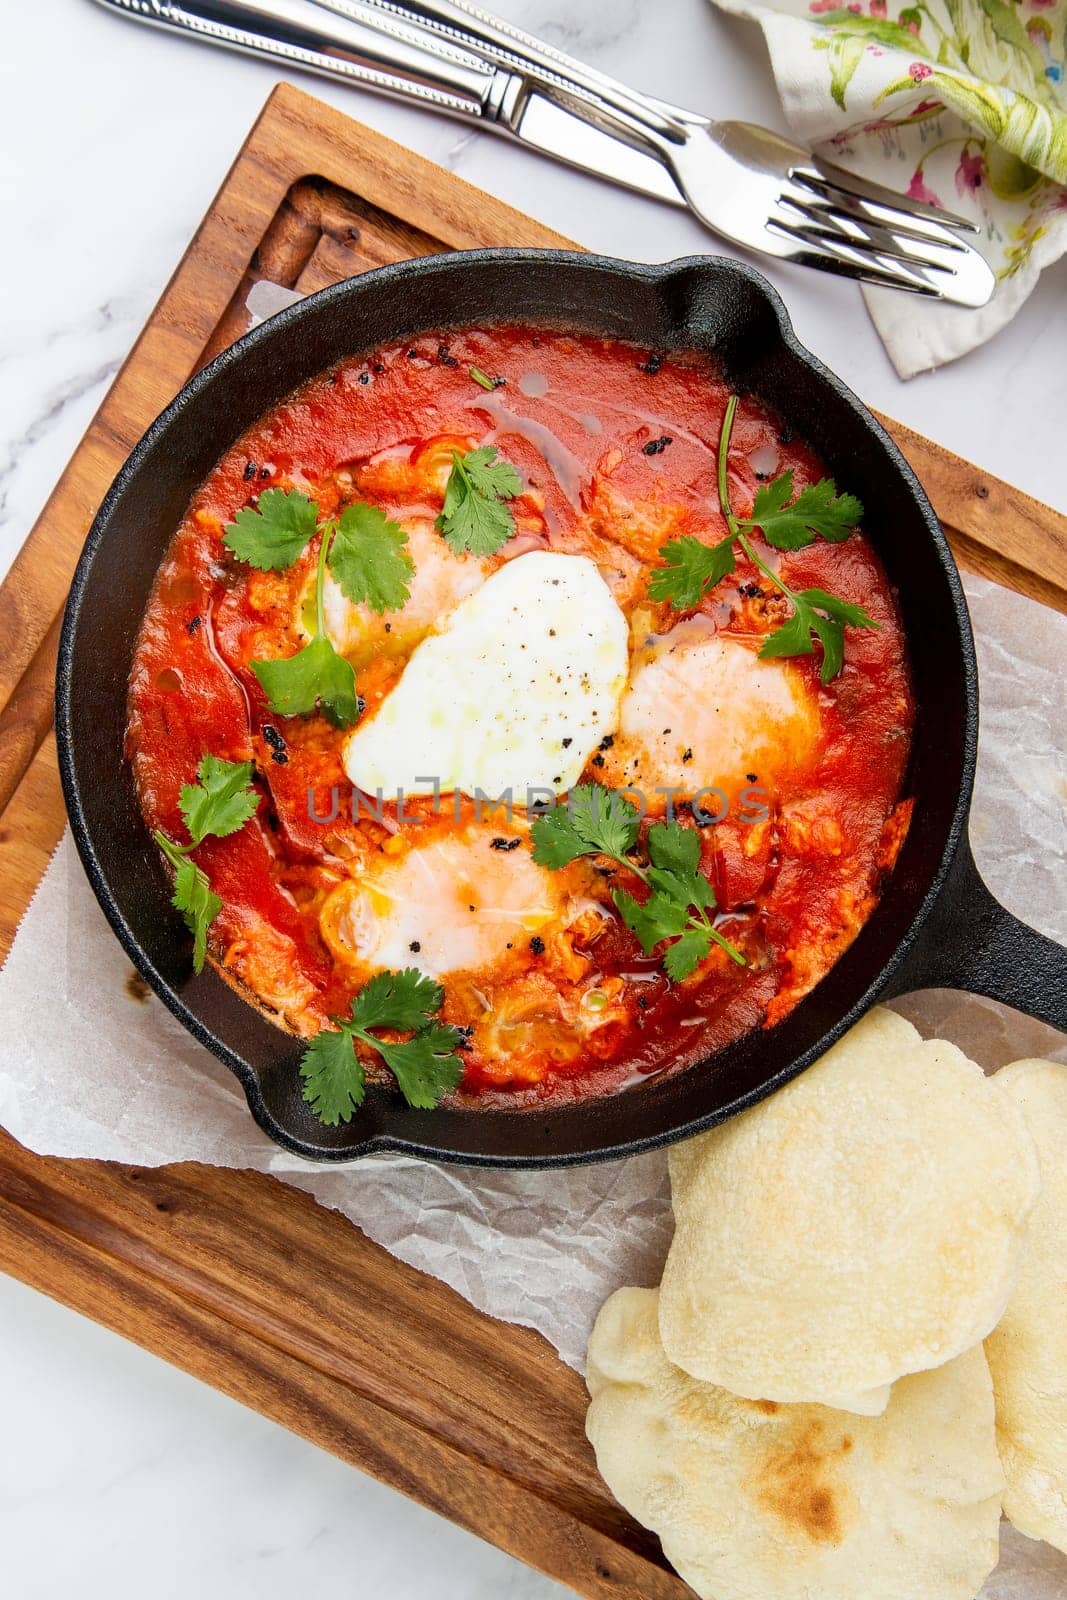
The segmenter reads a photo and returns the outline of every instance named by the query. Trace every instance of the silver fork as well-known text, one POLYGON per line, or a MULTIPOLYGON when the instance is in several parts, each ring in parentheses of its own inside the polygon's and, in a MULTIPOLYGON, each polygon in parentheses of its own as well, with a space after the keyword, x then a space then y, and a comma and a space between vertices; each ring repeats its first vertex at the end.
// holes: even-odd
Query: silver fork
POLYGON ((713 231, 748 249, 871 283, 975 308, 988 302, 995 285, 993 272, 967 236, 978 231, 967 221, 836 169, 793 142, 751 124, 710 119, 646 96, 459 0, 166 0, 99 0, 125 14, 427 104, 502 132, 546 153, 661 199, 686 204, 713 231))

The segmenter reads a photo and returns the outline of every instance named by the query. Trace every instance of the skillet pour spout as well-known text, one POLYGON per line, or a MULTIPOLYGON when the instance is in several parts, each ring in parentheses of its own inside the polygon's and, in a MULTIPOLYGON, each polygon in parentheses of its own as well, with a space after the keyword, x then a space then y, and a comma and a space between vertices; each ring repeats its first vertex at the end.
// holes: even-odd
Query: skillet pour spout
POLYGON ((900 452, 861 402, 798 342, 779 296, 752 268, 711 256, 652 266, 559 251, 497 250, 425 258, 379 269, 322 291, 265 322, 199 372, 140 440, 103 503, 76 572, 64 620, 57 677, 56 722, 63 787, 77 847, 102 908, 135 966, 184 1025, 235 1073, 259 1124, 278 1144, 308 1159, 339 1163, 381 1148, 474 1165, 548 1167, 616 1158, 688 1136, 767 1096, 812 1063, 879 999, 936 983, 970 988, 1067 1027, 1067 954, 1001 909, 979 880, 965 839, 979 721, 977 674, 969 620, 957 570, 931 506, 900 452), (912 824, 882 899, 851 946, 801 1004, 771 1030, 756 1030, 706 1061, 609 1098, 520 1111, 455 1107, 413 1111, 384 1089, 372 1088, 350 1123, 327 1129, 301 1097, 301 1043, 276 1029, 213 970, 192 973, 189 937, 172 905, 162 862, 143 823, 124 749, 127 685, 134 643, 159 563, 192 495, 227 447, 281 398, 336 362, 423 334, 495 322, 513 322, 629 340, 650 350, 701 349, 715 356, 736 389, 756 394, 816 450, 831 471, 867 507, 864 526, 899 594, 917 707, 909 788, 915 804, 912 824))

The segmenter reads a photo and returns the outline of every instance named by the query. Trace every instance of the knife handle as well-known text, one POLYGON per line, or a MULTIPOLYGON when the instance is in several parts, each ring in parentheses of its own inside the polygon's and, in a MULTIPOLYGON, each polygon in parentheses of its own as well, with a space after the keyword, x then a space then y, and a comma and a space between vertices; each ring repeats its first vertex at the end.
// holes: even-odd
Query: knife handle
POLYGON ((513 75, 474 52, 431 37, 413 23, 394 22, 384 30, 377 17, 372 25, 362 20, 355 5, 346 16, 310 0, 153 0, 96 0, 110 10, 245 53, 267 55, 280 62, 416 101, 474 121, 498 122, 510 89, 514 98, 513 75))

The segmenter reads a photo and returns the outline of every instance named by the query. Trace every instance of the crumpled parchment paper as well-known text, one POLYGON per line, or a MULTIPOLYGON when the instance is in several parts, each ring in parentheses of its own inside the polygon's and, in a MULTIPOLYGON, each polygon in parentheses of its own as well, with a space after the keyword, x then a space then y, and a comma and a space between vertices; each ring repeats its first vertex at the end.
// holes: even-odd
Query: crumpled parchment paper
MULTIPOLYGON (((276 1149, 254 1125, 235 1081, 139 983, 103 918, 66 835, 24 920, 0 980, 0 1123, 21 1143, 40 1153, 151 1165, 190 1161, 268 1171, 343 1213, 392 1254, 448 1283, 485 1313, 540 1330, 569 1364, 581 1369, 589 1329, 601 1303, 618 1285, 657 1283, 671 1231, 665 1156, 658 1152, 620 1162, 554 1173, 486 1172, 383 1154, 340 1168, 318 1168, 276 1149), (51 1003, 39 1004, 45 972, 51 1003)), ((1008 908, 1051 936, 1067 941, 1064 865, 1067 854, 1067 757, 1061 744, 1067 720, 1067 619, 980 578, 965 580, 979 644, 983 718, 972 837, 979 865, 990 887, 1008 908)), ((1064 1036, 994 1003, 946 991, 929 991, 898 1003, 923 1032, 952 1039, 989 1070, 1022 1056, 1067 1056, 1064 1036)), ((1067 1591, 1067 1559, 1006 1529, 1001 1565, 983 1593, 987 1600, 1060 1600, 1067 1591)))

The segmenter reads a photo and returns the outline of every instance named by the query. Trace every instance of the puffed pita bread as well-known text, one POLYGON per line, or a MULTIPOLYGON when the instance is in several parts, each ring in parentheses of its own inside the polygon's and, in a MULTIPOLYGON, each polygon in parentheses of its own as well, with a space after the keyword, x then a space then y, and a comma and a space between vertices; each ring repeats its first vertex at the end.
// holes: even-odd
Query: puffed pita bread
POLYGON ((992 1387, 981 1345, 939 1369, 899 1381, 883 1416, 860 1417, 818 1406, 784 1406, 745 1400, 689 1376, 667 1362, 659 1336, 655 1290, 618 1290, 602 1309, 590 1343, 587 1379, 592 1399, 586 1423, 601 1475, 625 1509, 658 1534, 669 1562, 705 1600, 972 1600, 997 1562, 1002 1476, 996 1450, 992 1387))
POLYGON ((1021 1112, 1009 1095, 950 1043, 923 1040, 909 1022, 885 1009, 876 1009, 811 1068, 768 1100, 671 1152, 672 1191, 677 1227, 665 1268, 660 1305, 661 1334, 669 1360, 693 1375, 752 1399, 818 1403, 873 1416, 883 1410, 896 1378, 943 1364, 983 1340, 999 1320, 1014 1285, 1024 1227, 1040 1188, 1036 1151, 1021 1112))
POLYGON ((1018 1283, 1004 1316, 986 1344, 995 1389, 998 1442, 1006 1476, 1005 1513, 1019 1531, 1067 1552, 1067 1066, 1040 1060, 1022 1060, 1002 1069, 994 1079, 1019 1105, 1038 1146, 1043 1181, 1042 1195, 1028 1225, 1018 1283))

